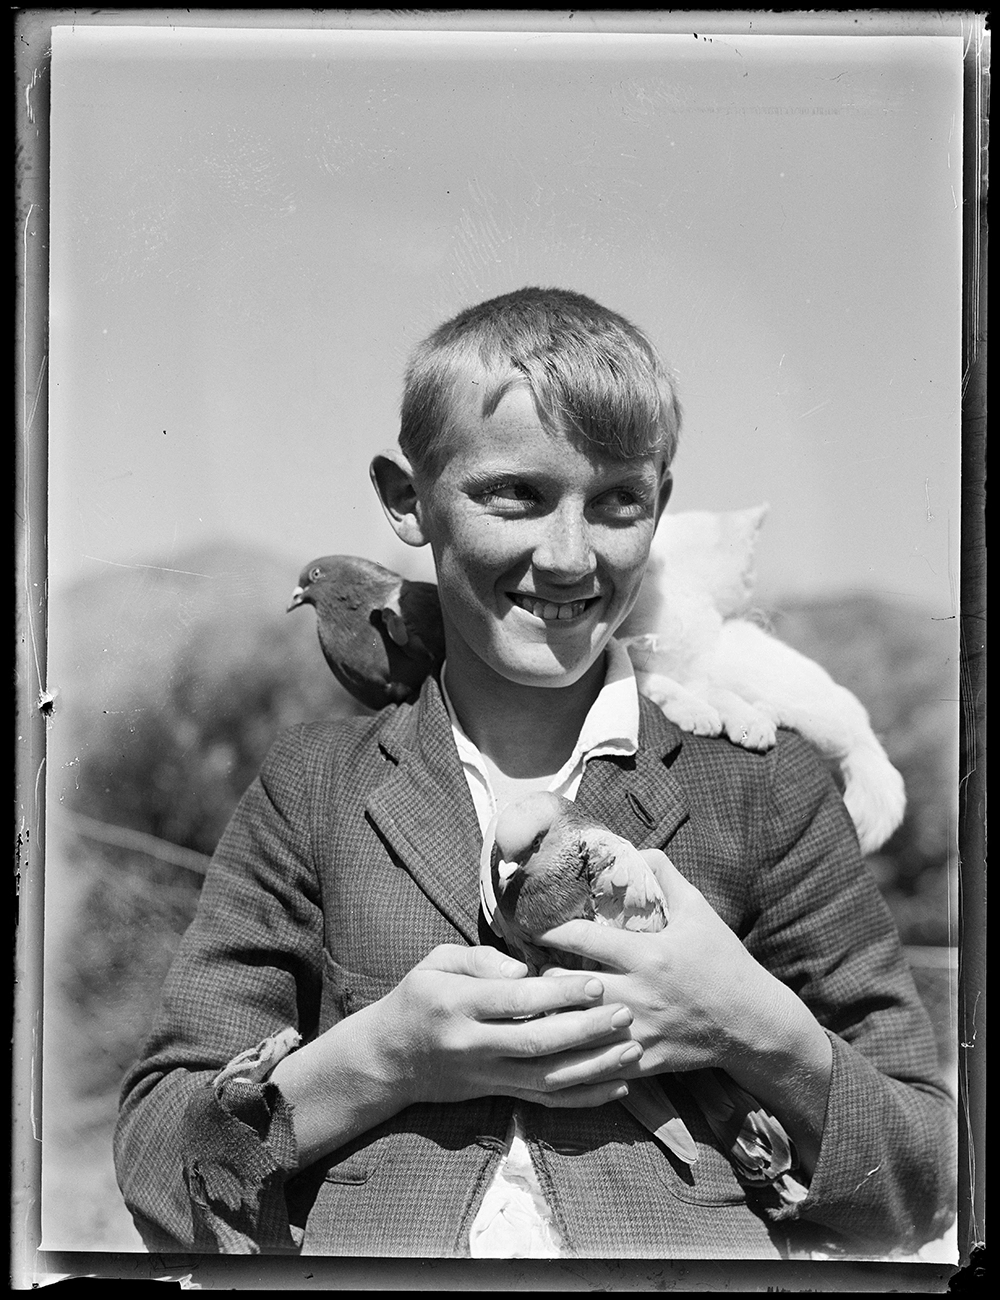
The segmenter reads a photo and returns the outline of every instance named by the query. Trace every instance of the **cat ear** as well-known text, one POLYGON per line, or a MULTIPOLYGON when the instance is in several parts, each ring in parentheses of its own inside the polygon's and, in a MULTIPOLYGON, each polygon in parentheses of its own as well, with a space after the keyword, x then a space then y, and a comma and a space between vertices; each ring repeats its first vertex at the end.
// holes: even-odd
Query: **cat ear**
POLYGON ((758 536, 770 506, 765 503, 757 506, 729 512, 691 511, 665 515, 661 520, 653 546, 651 569, 655 571, 657 583, 665 590, 675 583, 698 586, 709 595, 718 612, 725 618, 743 613, 751 602, 755 580, 755 549, 758 536))
POLYGON ((752 563, 758 535, 770 508, 768 503, 745 509, 719 514, 721 532, 731 550, 744 556, 747 562, 752 563))

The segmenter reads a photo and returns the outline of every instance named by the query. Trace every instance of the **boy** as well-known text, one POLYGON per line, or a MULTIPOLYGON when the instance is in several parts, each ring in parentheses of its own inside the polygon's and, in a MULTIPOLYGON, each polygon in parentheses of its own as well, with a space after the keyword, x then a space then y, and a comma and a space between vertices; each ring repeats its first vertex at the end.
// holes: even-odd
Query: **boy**
POLYGON ((419 348, 407 375, 399 450, 376 456, 371 472, 389 521, 405 543, 432 546, 445 627, 446 667, 415 704, 345 724, 305 726, 278 742, 220 843, 199 910, 165 989, 164 1013, 144 1059, 126 1081, 115 1151, 123 1190, 151 1248, 392 1255, 781 1256, 832 1239, 860 1252, 912 1246, 936 1234, 946 1196, 950 1100, 937 1081, 933 1038, 839 796, 808 746, 789 732, 767 756, 679 732, 640 696, 613 635, 635 601, 656 523, 668 500, 680 413, 671 381, 645 337, 623 318, 574 293, 529 288, 463 312, 419 348), (671 921, 662 935, 638 937, 575 921, 552 934, 559 948, 597 958, 600 972, 531 979, 522 965, 478 942, 477 867, 483 829, 495 808, 532 789, 556 789, 647 851, 667 893, 671 921), (739 1182, 683 1089, 684 1072, 709 1065, 725 1069, 781 1120, 794 1141, 807 1197, 793 1205, 739 1182), (681 1165, 618 1105, 632 1077, 658 1075, 700 1145, 696 1164, 681 1165), (289 1054, 273 1036, 249 1065, 229 1058, 291 1026, 304 1044, 289 1054))

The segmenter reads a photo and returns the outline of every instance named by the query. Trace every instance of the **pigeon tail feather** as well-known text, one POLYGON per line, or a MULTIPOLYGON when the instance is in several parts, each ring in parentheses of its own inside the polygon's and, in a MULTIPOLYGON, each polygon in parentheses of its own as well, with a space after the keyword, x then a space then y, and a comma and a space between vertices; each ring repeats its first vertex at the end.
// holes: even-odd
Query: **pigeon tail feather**
POLYGON ((621 1103, 629 1113, 651 1132, 654 1137, 688 1165, 694 1164, 698 1159, 698 1149, 683 1119, 660 1087, 652 1080, 638 1080, 631 1083, 629 1094, 621 1103))

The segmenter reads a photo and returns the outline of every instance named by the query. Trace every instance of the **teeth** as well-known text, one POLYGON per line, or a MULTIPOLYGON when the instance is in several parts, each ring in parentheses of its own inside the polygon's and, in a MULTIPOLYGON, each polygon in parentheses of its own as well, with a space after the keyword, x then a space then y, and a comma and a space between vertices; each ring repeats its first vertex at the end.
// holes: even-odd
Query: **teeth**
POLYGON ((584 612, 587 606, 587 601, 570 602, 563 604, 557 604, 553 602, 543 601, 523 594, 513 594, 512 598, 517 605, 544 621, 567 621, 579 616, 584 612))

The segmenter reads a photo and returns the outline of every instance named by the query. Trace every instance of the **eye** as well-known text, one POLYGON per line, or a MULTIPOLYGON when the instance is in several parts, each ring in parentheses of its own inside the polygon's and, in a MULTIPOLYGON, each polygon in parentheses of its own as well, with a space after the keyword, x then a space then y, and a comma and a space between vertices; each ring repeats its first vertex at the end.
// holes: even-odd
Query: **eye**
POLYGON ((485 504, 512 511, 519 511, 537 504, 540 500, 540 494, 528 484, 520 481, 513 480, 492 484, 478 491, 477 498, 485 504))
POLYGON ((602 494, 595 502, 596 509, 607 517, 617 520, 627 521, 645 517, 650 508, 645 496, 630 488, 621 487, 602 494))
POLYGON ((309 582, 314 582, 321 578, 323 574, 322 568, 318 566, 315 566, 309 570, 308 576, 309 582))

